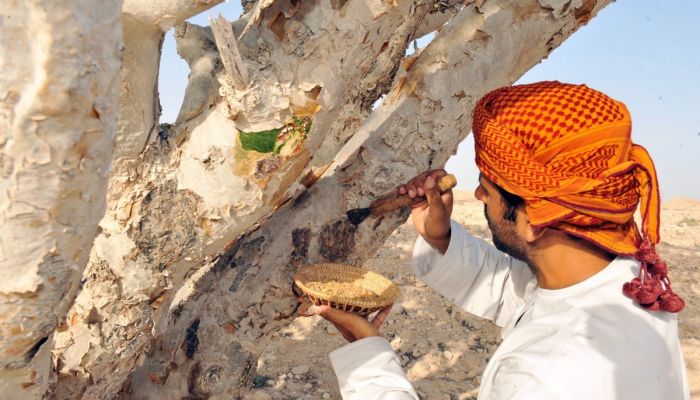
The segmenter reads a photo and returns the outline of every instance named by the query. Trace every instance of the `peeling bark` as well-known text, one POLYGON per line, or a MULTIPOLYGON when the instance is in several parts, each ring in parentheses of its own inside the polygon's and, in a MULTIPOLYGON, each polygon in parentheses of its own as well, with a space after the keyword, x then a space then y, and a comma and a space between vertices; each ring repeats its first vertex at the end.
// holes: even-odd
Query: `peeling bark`
POLYGON ((99 221, 105 210, 105 196, 116 127, 118 86, 116 82, 121 60, 121 1, 104 1, 97 10, 85 1, 18 1, 3 8, 0 33, 0 181, 2 228, 0 235, 0 393, 7 399, 42 398, 49 386, 54 332, 75 298, 99 221))

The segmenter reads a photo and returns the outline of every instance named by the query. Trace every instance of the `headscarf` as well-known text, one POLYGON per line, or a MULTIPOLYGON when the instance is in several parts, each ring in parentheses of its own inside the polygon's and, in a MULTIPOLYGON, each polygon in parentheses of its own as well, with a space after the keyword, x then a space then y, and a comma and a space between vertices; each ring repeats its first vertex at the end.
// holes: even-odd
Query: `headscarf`
POLYGON ((584 85, 575 85, 556 82, 541 82, 497 89, 485 95, 475 106, 473 121, 477 164, 482 173, 501 188, 524 199, 526 212, 533 227, 551 227, 589 241, 613 254, 635 256, 641 263, 639 276, 624 286, 623 292, 641 305, 652 310, 679 312, 684 306, 683 300, 672 291, 666 265, 657 255, 654 246, 659 242, 660 204, 657 176, 651 157, 643 147, 632 143, 630 114, 624 104, 584 85), (641 235, 633 217, 641 199, 641 235))

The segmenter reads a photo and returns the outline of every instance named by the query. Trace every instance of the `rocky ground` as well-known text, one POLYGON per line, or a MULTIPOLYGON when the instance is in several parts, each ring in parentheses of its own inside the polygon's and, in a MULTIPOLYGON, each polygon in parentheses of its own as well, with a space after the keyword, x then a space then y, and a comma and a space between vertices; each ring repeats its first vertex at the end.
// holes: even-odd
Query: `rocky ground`
MULTIPOLYGON (((399 355, 409 378, 422 398, 431 400, 476 399, 481 373, 492 353, 499 344, 499 328, 491 323, 461 311, 420 282, 413 275, 410 261, 415 235, 410 220, 390 237, 382 248, 365 266, 390 278, 400 286, 403 295, 383 327, 383 332, 399 355)), ((334 327, 318 317, 297 319, 273 337, 257 367, 257 376, 252 389, 245 399, 340 399, 337 382, 326 354, 346 343, 334 327)), ((700 257, 700 201, 676 199, 663 206, 662 244, 659 251, 671 267, 674 289, 686 299, 687 307, 680 317, 680 333, 687 364, 692 396, 700 398, 700 285, 697 280, 698 273, 695 268, 700 257)), ((453 217, 470 229, 474 235, 490 239, 483 213, 483 206, 468 193, 457 193, 453 217)))

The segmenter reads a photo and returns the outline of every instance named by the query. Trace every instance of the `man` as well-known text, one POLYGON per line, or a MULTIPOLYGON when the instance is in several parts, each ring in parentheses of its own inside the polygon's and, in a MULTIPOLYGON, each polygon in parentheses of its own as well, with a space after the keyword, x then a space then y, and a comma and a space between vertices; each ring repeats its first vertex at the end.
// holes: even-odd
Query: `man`
MULTIPOLYGON (((486 366, 481 383, 479 399, 690 399, 677 331, 677 314, 685 304, 671 289, 666 266, 653 249, 659 238, 659 196, 654 166, 645 149, 630 142, 631 122, 626 106, 588 87, 551 82, 543 82, 497 89, 480 100, 474 111, 473 126, 480 183, 474 195, 483 202, 495 248, 469 235, 464 228, 451 220, 452 193, 438 194, 434 180, 445 173, 441 170, 425 172, 398 189, 410 197, 426 195, 426 201, 413 207, 412 218, 420 236, 415 245, 413 263, 417 276, 467 311, 503 326, 503 341, 486 366), (633 214, 641 200, 642 228, 635 225, 633 214)), ((330 354, 344 399, 418 399, 388 342, 377 332, 388 311, 381 312, 371 323, 361 317, 321 306, 311 310, 333 322, 352 343, 330 354)))

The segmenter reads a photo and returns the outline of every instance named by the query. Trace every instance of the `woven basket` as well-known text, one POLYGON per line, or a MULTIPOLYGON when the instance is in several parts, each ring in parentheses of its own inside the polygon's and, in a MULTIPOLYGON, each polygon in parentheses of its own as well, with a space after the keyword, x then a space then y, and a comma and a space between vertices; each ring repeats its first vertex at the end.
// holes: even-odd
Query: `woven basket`
POLYGON ((366 316, 396 301, 400 294, 398 287, 390 280, 381 275, 363 268, 347 265, 331 263, 322 263, 301 267, 295 276, 295 284, 310 300, 313 305, 329 305, 333 308, 366 316))

